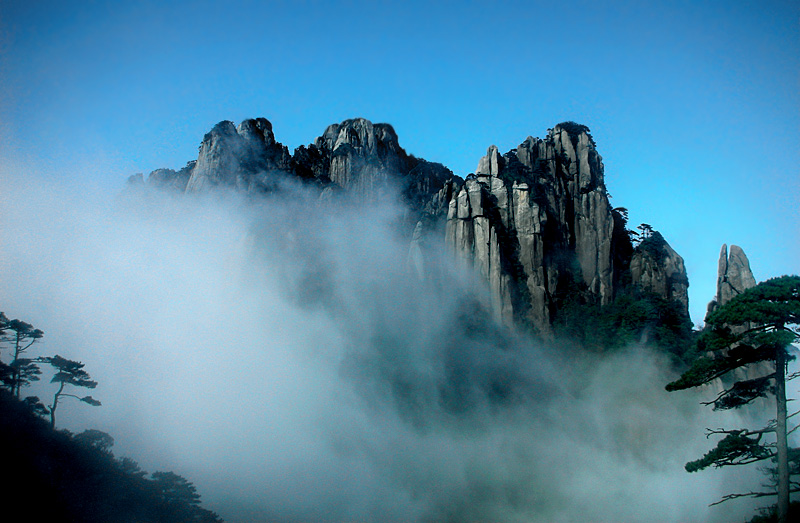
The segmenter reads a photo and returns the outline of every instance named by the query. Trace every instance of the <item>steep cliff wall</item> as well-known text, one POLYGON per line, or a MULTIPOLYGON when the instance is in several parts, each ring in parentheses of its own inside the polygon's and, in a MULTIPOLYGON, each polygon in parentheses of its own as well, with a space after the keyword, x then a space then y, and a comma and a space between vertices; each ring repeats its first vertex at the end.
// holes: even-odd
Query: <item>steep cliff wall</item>
POLYGON ((220 122, 203 138, 197 161, 193 168, 185 190, 190 193, 205 190, 218 186, 227 186, 251 192, 256 192, 270 188, 274 183, 272 177, 276 173, 287 173, 292 171, 291 158, 286 147, 276 142, 273 133, 271 123, 264 118, 244 120, 237 128, 231 121, 220 122))
POLYGON ((542 331, 547 331, 553 315, 559 307, 559 297, 567 293, 581 292, 601 305, 609 305, 621 285, 635 285, 671 300, 677 300, 688 310, 688 280, 682 258, 660 237, 658 248, 633 250, 625 230, 625 221, 614 216, 604 182, 604 166, 586 127, 568 122, 551 129, 545 139, 529 137, 515 149, 501 156, 495 146, 489 147, 486 156, 480 159, 476 172, 454 191, 448 207, 446 241, 458 256, 469 261, 489 283, 491 306, 497 320, 507 323, 523 319, 542 331), (620 274, 629 270, 629 278, 620 274))
POLYGON ((324 198, 336 191, 367 202, 399 189, 407 208, 411 264, 419 277, 424 277, 425 253, 423 238, 441 237, 455 257, 475 269, 488 284, 489 309, 496 321, 510 325, 521 322, 547 333, 562 303, 578 294, 581 300, 603 306, 611 303, 620 289, 633 285, 688 307, 687 280, 682 258, 662 239, 656 249, 632 248, 623 218, 610 207, 604 179, 604 166, 587 127, 567 121, 552 128, 544 139, 529 137, 516 148, 502 155, 491 145, 475 171, 463 180, 442 165, 409 156, 401 146, 393 127, 358 118, 331 125, 311 145, 298 147, 291 157, 286 147, 276 141, 270 122, 263 118, 243 121, 237 128, 230 122, 220 122, 203 138, 197 161, 178 171, 162 169, 149 174, 149 184, 192 193, 222 186, 253 193, 276 190, 279 179, 301 180, 318 189, 324 198))

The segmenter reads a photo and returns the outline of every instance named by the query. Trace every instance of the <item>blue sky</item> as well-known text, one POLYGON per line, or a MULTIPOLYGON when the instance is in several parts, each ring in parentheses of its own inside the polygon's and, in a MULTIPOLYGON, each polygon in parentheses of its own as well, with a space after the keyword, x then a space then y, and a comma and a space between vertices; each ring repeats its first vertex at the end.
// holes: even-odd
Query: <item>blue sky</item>
POLYGON ((357 116, 393 124, 406 151, 446 165, 462 176, 473 170, 489 145, 508 151, 530 135, 541 136, 559 121, 574 120, 590 127, 606 166, 606 181, 615 205, 629 208, 632 226, 645 221, 660 231, 687 262, 693 320, 698 323, 714 292, 717 256, 722 243, 739 244, 748 253, 757 280, 800 270, 800 7, 797 2, 476 2, 181 2, 76 2, 0 0, 0 155, 9 176, 24 178, 28 169, 94 187, 121 188, 128 175, 164 167, 178 168, 195 158, 201 137, 218 121, 264 116, 273 123, 276 138, 291 149, 314 140, 328 124, 357 116))

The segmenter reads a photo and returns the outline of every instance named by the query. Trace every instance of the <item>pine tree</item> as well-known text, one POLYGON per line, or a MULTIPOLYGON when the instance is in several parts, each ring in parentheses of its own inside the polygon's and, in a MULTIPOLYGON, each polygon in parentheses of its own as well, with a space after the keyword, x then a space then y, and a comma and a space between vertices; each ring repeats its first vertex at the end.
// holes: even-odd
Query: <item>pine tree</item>
POLYGON ((753 369, 764 363, 774 371, 765 375, 753 376, 736 381, 707 404, 718 410, 737 408, 769 395, 775 397, 776 419, 761 429, 709 430, 709 434, 724 435, 715 448, 699 459, 686 464, 686 470, 691 473, 712 466, 742 465, 769 460, 776 462, 777 478, 775 491, 755 492, 728 495, 718 502, 745 496, 777 496, 778 522, 787 522, 790 492, 800 492, 800 483, 790 481, 788 434, 796 429, 787 430, 787 420, 796 414, 787 415, 786 381, 795 377, 786 375, 787 363, 795 357, 789 352, 793 343, 800 339, 800 276, 785 276, 768 280, 742 293, 709 315, 706 328, 699 341, 699 348, 710 355, 699 358, 680 378, 665 387, 669 392, 707 384, 740 368, 753 369))

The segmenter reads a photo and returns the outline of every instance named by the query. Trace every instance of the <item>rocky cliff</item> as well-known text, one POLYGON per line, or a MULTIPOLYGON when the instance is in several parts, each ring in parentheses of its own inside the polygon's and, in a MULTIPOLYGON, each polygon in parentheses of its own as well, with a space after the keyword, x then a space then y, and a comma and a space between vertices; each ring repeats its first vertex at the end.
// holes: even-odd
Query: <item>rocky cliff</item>
POLYGON ((424 278, 425 254, 423 238, 439 237, 458 260, 476 270, 488 284, 488 308, 497 321, 505 324, 524 323, 546 333, 564 301, 577 299, 600 306, 609 305, 620 292, 636 288, 678 302, 684 311, 688 311, 687 280, 682 258, 660 237, 633 247, 627 230, 625 209, 612 209, 605 185, 603 163, 587 127, 568 121, 553 127, 544 139, 529 137, 515 149, 501 155, 496 146, 490 146, 474 172, 462 180, 443 165, 412 157, 400 145, 392 125, 374 124, 360 117, 329 126, 315 141, 294 151, 293 155, 275 139, 270 121, 261 118, 244 121, 237 127, 230 121, 217 124, 202 140, 198 158, 179 171, 161 169, 149 174, 148 184, 190 193, 222 186, 252 193, 275 191, 284 179, 304 182, 319 191, 323 199, 336 192, 367 202, 398 190, 408 209, 411 265, 419 276, 424 278))
POLYGON ((328 192, 341 190, 357 198, 366 199, 373 198, 388 190, 400 188, 408 204, 422 209, 453 175, 451 171, 440 164, 425 161, 409 155, 400 147, 397 136, 390 124, 374 124, 362 118, 354 119, 331 125, 311 145, 298 147, 291 156, 287 147, 276 141, 271 124, 266 118, 244 120, 238 127, 229 121, 220 122, 205 135, 200 145, 198 158, 179 171, 159 169, 149 174, 147 184, 192 193, 223 186, 251 193, 269 192, 277 189, 281 182, 290 179, 308 182, 328 192))
POLYGON ((633 253, 630 265, 631 279, 642 288, 665 298, 679 302, 684 309, 688 310, 688 289, 689 283, 683 259, 671 247, 657 231, 647 238, 642 240, 633 253))
POLYGON ((549 325, 554 295, 565 278, 578 280, 603 304, 609 303, 614 294, 614 285, 612 257, 614 222, 604 183, 602 158, 597 154, 587 128, 565 124, 554 127, 544 140, 529 137, 515 149, 501 156, 495 146, 488 147, 487 155, 480 160, 474 176, 469 176, 450 201, 447 218, 446 240, 460 256, 471 260, 480 273, 489 281, 493 306, 497 318, 510 324, 514 317, 525 316, 537 328, 549 325))
POLYGON ((252 192, 257 192, 270 188, 274 183, 273 177, 277 173, 291 172, 291 158, 286 147, 275 141, 271 123, 264 118, 244 120, 237 128, 231 121, 220 122, 203 138, 197 161, 192 170, 185 189, 188 192, 195 192, 222 185, 252 192))
POLYGON ((682 258, 658 234, 635 249, 630 241, 622 211, 611 209, 604 181, 604 167, 588 128, 568 121, 551 129, 545 139, 529 137, 515 149, 501 156, 495 146, 490 147, 475 171, 454 193, 449 203, 445 236, 448 244, 461 257, 469 260, 489 283, 492 309, 497 319, 506 323, 524 320, 541 331, 547 331, 564 295, 578 293, 600 305, 608 305, 623 288, 637 286, 643 290, 677 301, 688 311, 688 280, 682 258))
POLYGON ((731 245, 729 254, 727 244, 722 244, 718 264, 717 290, 715 299, 707 305, 709 314, 721 306, 729 302, 732 298, 748 289, 756 286, 756 281, 751 270, 748 258, 742 249, 736 245, 731 245))

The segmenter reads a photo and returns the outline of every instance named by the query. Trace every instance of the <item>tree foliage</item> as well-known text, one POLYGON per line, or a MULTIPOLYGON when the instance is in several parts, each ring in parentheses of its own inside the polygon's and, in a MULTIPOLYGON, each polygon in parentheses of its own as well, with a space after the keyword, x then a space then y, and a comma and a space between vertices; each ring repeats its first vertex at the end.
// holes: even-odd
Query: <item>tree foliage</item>
POLYGON ((101 406, 101 402, 88 395, 82 397, 65 391, 65 386, 83 387, 93 389, 97 386, 97 382, 92 380, 88 372, 83 369, 84 365, 83 363, 67 359, 57 355, 56 356, 40 358, 39 361, 45 362, 53 366, 57 371, 51 380, 51 383, 58 383, 59 387, 53 397, 53 402, 48 408, 51 420, 51 427, 55 427, 56 411, 59 404, 59 400, 63 397, 71 397, 92 406, 101 406))
POLYGON ((561 339, 573 339, 581 346, 596 352, 614 351, 638 342, 648 342, 670 356, 674 363, 684 363, 688 346, 692 346, 694 335, 690 319, 685 315, 681 303, 631 285, 619 293, 611 303, 603 306, 595 301, 586 298, 578 283, 557 295, 561 305, 554 315, 554 331, 561 339))
POLYGON ((173 472, 149 473, 141 469, 135 460, 128 458, 117 459, 112 452, 114 437, 102 431, 91 429, 74 435, 65 430, 53 430, 45 420, 31 412, 25 402, 18 400, 7 390, 0 390, 0 446, 4 453, 4 468, 8 479, 3 486, 3 500, 12 500, 15 505, 35 509, 36 518, 47 521, 77 521, 89 523, 123 522, 130 523, 171 523, 175 522, 218 523, 222 521, 217 514, 200 506, 200 498, 192 482, 173 472))
POLYGON ((5 386, 9 387, 13 394, 18 398, 22 386, 28 385, 34 381, 38 381, 41 374, 41 370, 33 359, 23 357, 26 351, 37 341, 43 337, 44 333, 30 324, 18 319, 9 320, 4 313, 0 311, 0 343, 9 345, 12 353, 10 364, 0 363, 0 378, 5 386))
POLYGON ((800 492, 800 484, 790 482, 790 475, 800 473, 795 463, 798 450, 788 448, 787 436, 793 429, 787 429, 787 420, 793 416, 787 414, 786 405, 785 382, 793 376, 786 376, 786 364, 795 357, 789 352, 792 344, 800 338, 800 276, 785 276, 768 280, 736 296, 708 316, 706 320, 706 328, 698 340, 698 347, 705 355, 695 360, 689 369, 677 380, 666 385, 668 392, 700 386, 728 376, 737 369, 747 369, 751 374, 735 380, 706 405, 712 405, 715 411, 742 407, 760 398, 775 397, 776 419, 766 427, 756 430, 709 430, 709 434, 725 434, 717 446, 700 459, 686 463, 686 471, 693 472, 712 466, 742 465, 768 460, 776 462, 774 491, 733 494, 724 497, 721 501, 744 496, 778 496, 777 511, 778 521, 785 522, 788 514, 790 492, 800 492), (754 376, 755 369, 767 366, 774 371, 754 376), (765 436, 774 437, 775 442, 765 442, 765 436))
POLYGON ((568 134, 572 137, 576 137, 582 133, 586 133, 589 140, 593 147, 596 147, 596 144, 591 134, 588 126, 571 121, 565 121, 558 124, 557 123, 557 127, 561 127, 562 129, 566 130, 568 134))

